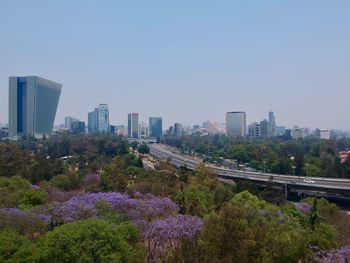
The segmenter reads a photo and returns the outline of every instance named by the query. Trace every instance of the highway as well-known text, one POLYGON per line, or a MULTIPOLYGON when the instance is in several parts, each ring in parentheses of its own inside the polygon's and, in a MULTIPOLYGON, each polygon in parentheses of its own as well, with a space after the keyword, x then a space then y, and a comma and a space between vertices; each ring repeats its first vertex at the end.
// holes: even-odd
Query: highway
MULTIPOLYGON (((343 195, 350 197, 350 180, 348 179, 325 178, 319 177, 306 177, 290 175, 282 175, 256 172, 252 172, 230 169, 207 164, 205 165, 212 170, 216 174, 221 177, 236 179, 247 180, 258 183, 265 183, 272 177, 275 183, 287 186, 293 188, 307 189, 313 191, 320 191, 336 193, 340 193, 343 195)), ((175 150, 175 149, 165 145, 157 144, 150 144, 150 154, 155 157, 162 160, 169 160, 175 167, 186 166, 188 169, 193 170, 198 166, 201 160, 184 155, 175 150)))

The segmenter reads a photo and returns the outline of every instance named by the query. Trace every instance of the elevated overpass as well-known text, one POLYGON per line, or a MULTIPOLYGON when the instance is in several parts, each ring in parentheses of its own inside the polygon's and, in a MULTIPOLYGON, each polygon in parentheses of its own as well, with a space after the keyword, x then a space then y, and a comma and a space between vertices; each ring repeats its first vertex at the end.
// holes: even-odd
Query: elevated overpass
MULTIPOLYGON (((284 175, 256 172, 252 172, 230 169, 213 165, 206 164, 207 167, 211 169, 214 173, 223 178, 241 181, 248 181, 260 185, 266 185, 272 176, 274 183, 284 188, 286 196, 293 193, 299 196, 301 195, 322 196, 335 201, 350 202, 350 179, 325 178, 321 177, 307 177, 291 175, 284 175)), ((164 160, 168 160, 176 167, 186 166, 189 170, 195 170, 197 166, 201 163, 201 160, 184 155, 167 146, 159 144, 150 144, 150 154, 158 159, 164 160)))

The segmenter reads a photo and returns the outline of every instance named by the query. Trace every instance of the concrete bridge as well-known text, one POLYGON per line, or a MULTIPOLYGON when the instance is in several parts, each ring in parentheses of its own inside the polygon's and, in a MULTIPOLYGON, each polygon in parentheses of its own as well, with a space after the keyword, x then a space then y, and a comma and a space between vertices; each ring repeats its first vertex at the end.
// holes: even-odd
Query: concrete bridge
MULTIPOLYGON (((293 195, 294 197, 307 196, 321 196, 331 200, 346 203, 350 206, 350 179, 325 178, 319 177, 306 177, 291 175, 284 175, 256 172, 252 172, 230 169, 213 165, 206 164, 214 173, 223 178, 238 181, 248 181, 263 186, 272 178, 273 182, 277 185, 284 188, 286 197, 293 195)), ((197 166, 201 163, 201 160, 190 157, 173 150, 171 147, 159 144, 150 144, 150 154, 158 159, 168 160, 176 167, 186 166, 189 170, 195 170, 197 166)))

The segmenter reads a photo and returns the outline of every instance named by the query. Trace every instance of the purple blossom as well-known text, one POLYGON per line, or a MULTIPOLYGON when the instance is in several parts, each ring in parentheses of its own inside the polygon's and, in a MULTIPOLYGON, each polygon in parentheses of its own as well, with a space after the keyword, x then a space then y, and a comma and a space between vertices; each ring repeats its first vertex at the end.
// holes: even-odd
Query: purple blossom
POLYGON ((199 233, 203 226, 203 222, 200 218, 193 216, 181 215, 177 215, 165 219, 159 220, 154 220, 153 222, 149 223, 142 233, 142 239, 146 244, 148 255, 148 261, 151 262, 156 261, 156 259, 164 258, 164 252, 177 249, 181 245, 181 241, 185 239, 191 240, 199 233))
POLYGON ((30 189, 36 190, 41 188, 40 187, 40 186, 32 184, 29 185, 30 189))
POLYGON ((143 195, 137 194, 135 199, 131 198, 126 194, 114 192, 107 192, 105 193, 101 192, 99 193, 92 193, 75 196, 68 201, 58 204, 53 211, 54 216, 64 223, 91 217, 96 216, 97 212, 95 205, 97 201, 104 201, 111 205, 112 209, 116 212, 126 215, 131 220, 136 221, 141 219, 149 221, 156 218, 160 218, 176 214, 179 207, 168 198, 156 197, 150 194, 143 195))
POLYGON ((310 211, 312 207, 313 206, 309 204, 304 202, 298 202, 300 203, 296 203, 295 206, 297 210, 303 213, 307 213, 310 212, 310 211))
POLYGON ((138 205, 137 210, 141 213, 141 217, 150 219, 163 217, 176 214, 178 210, 179 209, 177 205, 168 198, 161 197, 157 197, 151 194, 146 194, 142 195, 142 194, 137 192, 135 195, 136 199, 137 197, 138 205))
POLYGON ((17 208, 2 208, 0 209, 0 213, 1 213, 13 216, 22 216, 26 214, 25 212, 17 208))
POLYGON ((348 245, 349 246, 344 246, 339 249, 326 252, 319 252, 316 258, 316 262, 323 263, 346 263, 350 262, 350 246, 348 245))

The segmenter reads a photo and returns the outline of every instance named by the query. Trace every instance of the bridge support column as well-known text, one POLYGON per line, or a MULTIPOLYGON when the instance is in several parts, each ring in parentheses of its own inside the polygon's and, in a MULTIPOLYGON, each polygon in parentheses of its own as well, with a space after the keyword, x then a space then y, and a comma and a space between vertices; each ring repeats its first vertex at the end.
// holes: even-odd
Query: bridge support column
POLYGON ((287 200, 288 196, 288 186, 286 183, 284 189, 285 187, 284 191, 285 189, 284 193, 285 191, 285 197, 287 200))

